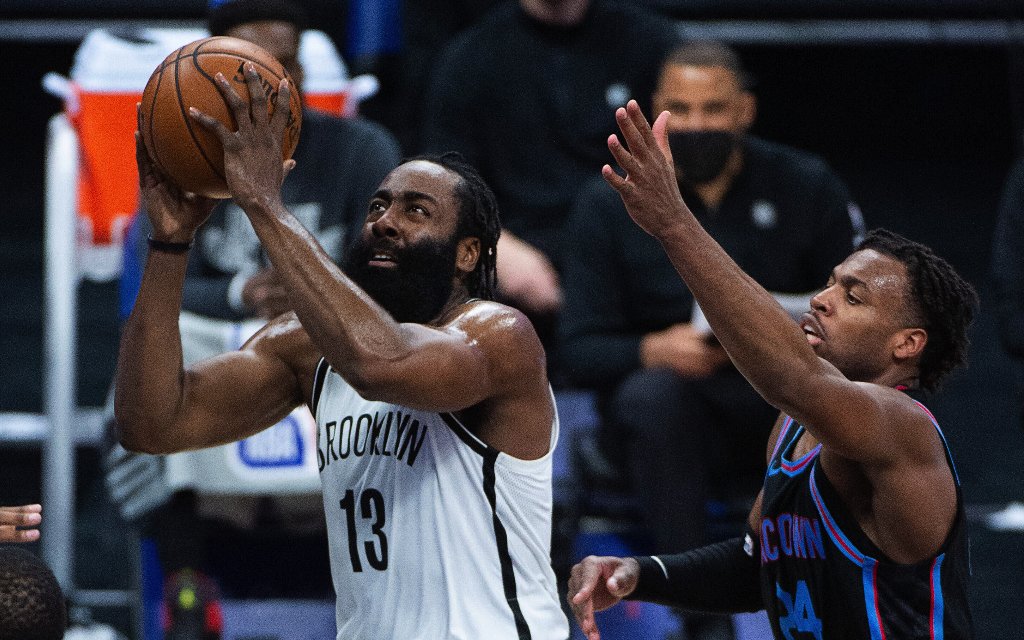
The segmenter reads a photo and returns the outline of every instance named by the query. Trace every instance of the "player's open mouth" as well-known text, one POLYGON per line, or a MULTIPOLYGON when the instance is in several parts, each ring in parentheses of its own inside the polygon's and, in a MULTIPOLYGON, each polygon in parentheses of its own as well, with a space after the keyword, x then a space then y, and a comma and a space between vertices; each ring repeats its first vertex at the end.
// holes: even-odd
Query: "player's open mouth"
POLYGON ((388 268, 394 268, 398 265, 393 255, 386 252, 375 252, 368 262, 369 266, 388 268))
POLYGON ((813 347, 822 343, 824 333, 816 319, 812 314, 805 314, 801 319, 800 326, 803 331, 808 342, 813 347))

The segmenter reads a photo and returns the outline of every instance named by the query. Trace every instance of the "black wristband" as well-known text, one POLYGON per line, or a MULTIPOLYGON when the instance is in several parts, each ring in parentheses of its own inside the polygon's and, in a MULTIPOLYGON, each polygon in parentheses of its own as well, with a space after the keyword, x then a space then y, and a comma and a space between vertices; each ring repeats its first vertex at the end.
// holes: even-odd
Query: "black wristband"
POLYGON ((146 239, 151 250, 167 253, 176 254, 181 254, 185 253, 191 249, 193 245, 193 240, 186 243, 176 242, 168 242, 155 239, 151 235, 146 239))

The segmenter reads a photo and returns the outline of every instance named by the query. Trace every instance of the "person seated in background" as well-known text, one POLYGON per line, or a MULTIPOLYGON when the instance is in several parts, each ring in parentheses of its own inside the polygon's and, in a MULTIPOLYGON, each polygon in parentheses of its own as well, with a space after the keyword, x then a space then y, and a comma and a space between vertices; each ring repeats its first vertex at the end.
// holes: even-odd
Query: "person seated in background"
POLYGON ((53 573, 42 560, 24 549, 12 547, 0 547, 0 640, 59 640, 64 637, 67 624, 67 605, 60 586, 53 573))
MULTIPOLYGON (((753 501, 765 466, 760 450, 777 414, 739 374, 699 313, 692 296, 658 242, 630 221, 618 194, 599 176, 585 187, 574 205, 568 228, 569 244, 564 278, 566 297, 561 336, 564 373, 571 384, 597 389, 602 420, 597 437, 596 457, 623 475, 636 495, 653 551, 689 549, 707 542, 706 505, 714 490, 731 500, 753 501)), ((831 268, 849 253, 864 224, 843 183, 820 157, 748 134, 757 108, 738 54, 719 42, 694 42, 679 46, 665 60, 653 98, 654 112, 669 111, 668 136, 680 189, 695 216, 740 266, 795 314, 805 312, 811 293, 823 284, 831 268)), ((687 622, 696 625, 725 627, 727 621, 703 619, 687 622)))
MULTIPOLYGON (((314 581, 311 575, 321 575, 324 594, 330 593, 325 556, 322 569, 291 581, 279 579, 273 588, 242 577, 231 585, 224 583, 228 576, 218 575, 211 563, 226 564, 209 552, 214 538, 243 539, 288 564, 279 539, 294 541, 290 548, 325 549, 325 530, 319 496, 313 494, 282 497, 212 496, 179 491, 148 517, 144 532, 155 539, 161 565, 167 577, 165 588, 165 631, 173 637, 219 638, 218 616, 204 610, 223 590, 236 597, 267 596, 314 581), (186 591, 200 595, 201 605, 183 608, 177 594, 186 591)), ((384 177, 399 163, 402 154, 393 136, 381 125, 359 117, 341 118, 304 107, 301 136, 293 157, 297 164, 282 186, 283 201, 335 262, 342 260, 345 248, 359 233, 366 214, 366 204, 384 177)), ((186 361, 238 346, 222 344, 225 324, 255 319, 268 320, 290 310, 284 288, 241 209, 229 199, 219 204, 196 236, 185 279, 182 308, 186 361)), ((208 14, 209 33, 252 41, 276 57, 289 73, 298 91, 305 76, 298 57, 301 36, 309 21, 302 5, 288 0, 212 0, 208 14)), ((151 225, 145 214, 137 215, 136 252, 143 264, 151 225)), ((133 455, 119 450, 123 459, 133 455)))
MULTIPOLYGON (((1017 369, 1015 383, 1018 388, 1018 405, 1024 410, 1024 404, 1020 403, 1021 366, 1024 362, 1024 155, 1014 163, 1007 178, 1000 203, 997 224, 992 244, 991 275, 994 307, 998 324, 998 332, 1001 344, 1006 353, 1012 358, 1017 369)), ((987 523, 993 529, 1004 531, 1024 531, 1024 502, 1014 501, 1002 509, 988 516, 987 523)), ((1024 426, 1024 411, 1020 416, 1024 426)))
POLYGON ((421 147, 422 152, 458 151, 480 170, 497 195, 505 229, 499 250, 500 294, 502 300, 526 312, 537 328, 549 354, 549 367, 558 383, 555 343, 556 321, 563 297, 559 273, 570 237, 563 227, 580 186, 598 172, 605 158, 605 138, 614 128, 613 110, 633 97, 648 101, 663 57, 679 39, 670 23, 646 11, 605 0, 517 0, 498 7, 450 42, 436 63, 426 101, 421 147))

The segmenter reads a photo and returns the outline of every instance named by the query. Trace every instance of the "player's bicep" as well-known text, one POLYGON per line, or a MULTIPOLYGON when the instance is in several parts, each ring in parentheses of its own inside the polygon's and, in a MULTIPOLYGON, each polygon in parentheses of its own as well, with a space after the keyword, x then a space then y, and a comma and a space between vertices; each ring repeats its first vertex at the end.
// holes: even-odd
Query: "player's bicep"
POLYGON ((313 371, 315 356, 310 341, 298 323, 285 320, 273 322, 263 329, 240 350, 226 353, 196 363, 185 370, 184 391, 182 405, 184 409, 177 422, 177 432, 182 433, 183 449, 200 448, 233 442, 263 430, 280 420, 305 399, 302 381, 303 367, 313 371))
MULTIPOLYGON (((899 430, 907 425, 906 396, 900 392, 872 383, 851 381, 836 371, 819 377, 806 390, 808 402, 787 412, 831 451, 848 459, 867 464, 879 464, 903 455, 908 452, 894 445, 899 430)), ((917 420, 911 420, 912 425, 917 426, 917 420)))

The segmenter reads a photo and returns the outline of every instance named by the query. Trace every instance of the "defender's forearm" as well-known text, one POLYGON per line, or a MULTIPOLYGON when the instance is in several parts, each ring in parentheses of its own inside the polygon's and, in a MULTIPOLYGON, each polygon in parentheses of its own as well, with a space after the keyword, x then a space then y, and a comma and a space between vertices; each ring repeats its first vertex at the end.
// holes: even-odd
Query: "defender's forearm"
POLYGON ((659 240, 673 264, 695 297, 717 337, 737 367, 766 400, 778 407, 789 406, 789 401, 803 387, 801 372, 811 373, 818 370, 821 365, 802 332, 779 303, 731 259, 687 210, 679 215, 677 222, 660 234, 659 240))
POLYGON ((171 426, 182 405, 184 392, 181 338, 178 322, 187 258, 187 254, 172 254, 154 251, 149 255, 134 308, 123 329, 119 353, 115 389, 115 408, 120 440, 127 449, 163 453, 172 439, 171 426))

